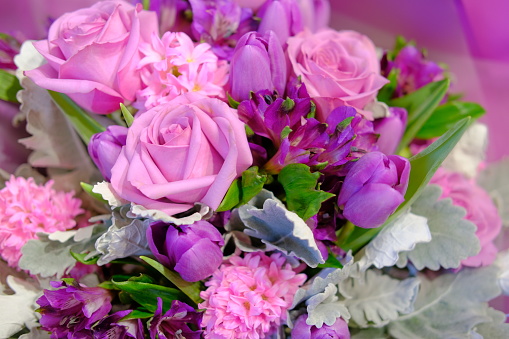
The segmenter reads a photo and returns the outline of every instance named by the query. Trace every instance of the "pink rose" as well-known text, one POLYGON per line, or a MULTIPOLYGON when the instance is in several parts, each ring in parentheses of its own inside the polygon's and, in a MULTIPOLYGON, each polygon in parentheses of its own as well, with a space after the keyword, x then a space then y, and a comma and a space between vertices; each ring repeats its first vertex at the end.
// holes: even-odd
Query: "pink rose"
POLYGON ((493 242, 501 230, 502 222, 497 209, 487 192, 480 187, 472 180, 468 179, 459 173, 449 172, 440 168, 430 182, 441 186, 443 191, 442 198, 451 198, 454 205, 460 206, 466 209, 467 212, 466 219, 474 223, 477 227, 476 235, 479 239, 481 247, 480 253, 476 255, 463 260, 461 264, 465 266, 477 267, 490 265, 495 259, 498 251, 493 242))
POLYGON ((153 108, 137 116, 127 134, 127 141, 112 169, 111 183, 114 190, 120 197, 149 209, 156 209, 172 215, 189 210, 197 201, 214 209, 218 207, 232 182, 253 163, 243 123, 238 119, 237 112, 219 99, 201 97, 191 92, 180 96, 168 103, 153 108))
POLYGON ((295 75, 300 76, 310 95, 318 106, 318 119, 323 122, 333 108, 346 104, 362 110, 366 104, 374 100, 379 90, 387 81, 380 73, 380 67, 374 44, 370 39, 359 33, 352 31, 338 31, 327 29, 314 34, 307 30, 295 36, 288 39, 288 55, 295 75))
POLYGON ((140 4, 136 7, 124 1, 102 1, 90 7, 65 14, 57 19, 50 27, 48 39, 34 43, 35 48, 49 61, 44 65, 26 73, 36 84, 43 88, 67 94, 81 106, 95 113, 106 114, 119 109, 119 104, 134 101, 136 91, 142 88, 140 73, 137 67, 141 57, 138 47, 141 42, 150 42, 151 33, 157 34, 157 15, 153 12, 143 11, 140 4))

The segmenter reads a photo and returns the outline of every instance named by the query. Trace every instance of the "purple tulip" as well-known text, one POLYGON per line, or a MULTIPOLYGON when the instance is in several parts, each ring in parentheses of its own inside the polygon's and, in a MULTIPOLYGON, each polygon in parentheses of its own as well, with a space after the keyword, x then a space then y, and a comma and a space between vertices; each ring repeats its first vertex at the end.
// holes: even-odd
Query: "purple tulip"
POLYGON ((219 231, 211 224, 205 221, 198 221, 191 225, 186 225, 176 226, 159 222, 153 223, 147 230, 147 237, 150 249, 160 263, 169 268, 173 269, 181 275, 184 280, 192 282, 198 281, 204 279, 209 276, 222 264, 223 254, 220 247, 224 245, 224 241, 219 231))
POLYGON ((132 310, 126 310, 117 312, 103 319, 93 327, 93 339, 115 339, 144 338, 144 328, 141 319, 121 320, 126 316, 132 312, 132 310))
POLYGON ((374 121, 374 132, 379 135, 377 144, 380 151, 386 154, 393 154, 396 150, 405 130, 407 121, 407 112, 405 109, 397 107, 389 107, 389 116, 374 121))
POLYGON ((88 333, 94 323, 107 315, 111 309, 111 296, 108 290, 97 287, 88 287, 66 279, 66 281, 53 281, 49 284, 56 290, 44 290, 44 294, 36 301, 41 307, 37 310, 41 315, 40 323, 43 330, 52 332, 51 338, 76 338, 84 336, 88 333))
POLYGON ((240 101, 249 99, 250 92, 257 92, 261 90, 277 91, 279 95, 283 96, 287 78, 287 67, 285 57, 279 40, 274 32, 270 31, 263 36, 258 33, 254 32, 247 33, 239 40, 234 52, 231 64, 229 82, 230 94, 235 100, 240 101))
POLYGON ((177 338, 200 339, 201 337, 202 330, 193 330, 188 326, 190 325, 200 329, 200 325, 203 313, 196 312, 194 308, 180 301, 176 300, 172 301, 171 307, 163 316, 162 311, 162 299, 158 297, 158 302, 157 309, 150 323, 150 339, 170 339, 177 338))
POLYGON ((285 45, 289 37, 295 35, 303 30, 302 16, 296 0, 269 0, 261 8, 257 15, 261 18, 261 22, 257 32, 263 35, 272 30, 277 36, 281 44, 285 45))
POLYGON ((330 19, 331 9, 329 0, 301 0, 298 1, 300 9, 302 16, 304 27, 308 28, 311 32, 315 33, 319 31, 320 29, 328 27, 330 19))
POLYGON ((350 334, 349 330, 348 325, 342 318, 338 318, 333 325, 329 326, 324 324, 320 329, 315 326, 311 326, 306 323, 308 316, 307 314, 303 314, 295 321, 294 326, 291 333, 292 338, 311 339, 327 339, 331 338, 344 339, 350 339, 350 334))
POLYGON ((394 155, 387 156, 380 152, 370 152, 354 163, 348 172, 345 179, 338 198, 338 204, 343 210, 343 216, 357 226, 365 228, 372 228, 377 227, 384 223, 388 218, 404 200, 404 195, 407 189, 410 169, 410 164, 408 159, 394 155))
POLYGON ((106 131, 93 135, 89 143, 88 148, 89 154, 103 176, 107 181, 111 181, 111 170, 117 159, 120 153, 122 148, 126 143, 127 134, 128 128, 120 126, 113 125, 108 127, 106 131))

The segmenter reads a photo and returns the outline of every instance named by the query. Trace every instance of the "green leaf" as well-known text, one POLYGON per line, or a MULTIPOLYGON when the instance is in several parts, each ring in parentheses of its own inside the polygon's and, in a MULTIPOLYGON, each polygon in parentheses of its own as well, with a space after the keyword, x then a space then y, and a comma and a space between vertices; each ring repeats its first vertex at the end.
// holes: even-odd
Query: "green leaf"
POLYGON ((144 256, 140 256, 140 258, 159 272, 178 288, 194 302, 197 304, 203 301, 200 296, 201 288, 201 284, 198 282, 193 282, 195 283, 188 282, 181 278, 179 274, 167 268, 158 262, 150 258, 144 256))
POLYGON ((4 70, 0 69, 0 100, 9 101, 9 102, 18 103, 16 96, 17 92, 22 89, 18 79, 15 75, 8 72, 4 70))
POLYGON ((235 109, 237 109, 240 103, 240 102, 237 101, 231 97, 229 93, 227 93, 227 99, 230 106, 231 107, 235 109))
POLYGON ((217 209, 218 212, 227 211, 233 209, 233 208, 246 203, 259 193, 262 189, 267 179, 267 175, 258 173, 258 167, 254 166, 242 173, 242 177, 237 179, 232 183, 223 200, 217 209))
POLYGON ((378 101, 384 102, 385 103, 389 103, 397 87, 397 82, 399 74, 400 74, 400 70, 396 68, 393 68, 390 72, 387 78, 389 82, 381 88, 379 92, 377 97, 378 101))
POLYGON ((135 301, 151 312, 155 312, 157 308, 157 297, 161 298, 163 302, 163 309, 168 310, 171 306, 171 302, 174 300, 181 300, 184 296, 179 290, 159 285, 149 283, 130 280, 126 281, 116 281, 112 279, 114 286, 126 293, 135 301))
POLYGON ((430 117, 421 128, 417 134, 417 138, 425 139, 429 139, 441 136, 443 134, 452 127, 460 120, 466 117, 470 117, 473 119, 479 118, 485 114, 485 109, 480 105, 476 103, 466 102, 449 102, 436 108, 430 117))
POLYGON ((327 259, 324 264, 320 264, 316 267, 321 268, 343 268, 343 266, 339 260, 338 260, 334 254, 329 252, 329 255, 327 259))
POLYGON ((278 175, 278 180, 282 185, 286 193, 286 201, 289 210, 293 211, 304 220, 306 220, 317 214, 321 206, 322 202, 334 196, 333 194, 316 189, 318 179, 320 175, 318 172, 312 173, 307 165, 301 164, 291 164, 284 167, 278 175))
POLYGON ((104 200, 101 194, 95 193, 92 191, 94 187, 94 186, 87 183, 81 182, 80 181, 80 185, 85 192, 92 197, 98 201, 108 205, 108 201, 104 200))
POLYGON ((99 258, 99 256, 94 257, 89 259, 85 259, 88 255, 88 253, 78 253, 71 251, 70 252, 71 256, 77 261, 83 264, 88 265, 95 265, 97 262, 99 258))
POLYGON ((397 152, 401 151, 403 149, 414 139, 418 132, 428 119, 444 97, 449 87, 449 79, 445 79, 440 81, 430 83, 414 92, 407 95, 390 101, 389 106, 405 108, 408 112, 408 121, 406 130, 398 147, 397 152))
POLYGON ((145 319, 150 318, 154 316, 154 312, 147 312, 149 311, 142 309, 144 308, 140 308, 135 310, 134 310, 127 315, 122 318, 121 321, 123 321, 133 319, 145 319))
POLYGON ((443 161, 451 151, 469 126, 470 118, 465 118, 460 121, 440 138, 420 153, 410 159, 411 168, 408 188, 405 195, 405 200, 394 213, 388 219, 380 228, 367 229, 356 227, 350 234, 343 243, 338 245, 345 251, 351 250, 355 253, 373 239, 385 226, 389 224, 409 207, 419 196, 443 161))
POLYGON ((91 117, 80 107, 66 95, 64 94, 52 91, 48 91, 52 99, 59 108, 65 113, 84 142, 88 145, 91 137, 95 134, 105 131, 104 127, 91 117))
POLYGON ((150 2, 152 1, 148 0, 142 0, 143 9, 146 10, 150 10, 150 2))
POLYGON ((132 124, 134 120, 134 118, 131 112, 127 109, 125 105, 121 103, 120 105, 122 114, 128 127, 130 127, 132 124))

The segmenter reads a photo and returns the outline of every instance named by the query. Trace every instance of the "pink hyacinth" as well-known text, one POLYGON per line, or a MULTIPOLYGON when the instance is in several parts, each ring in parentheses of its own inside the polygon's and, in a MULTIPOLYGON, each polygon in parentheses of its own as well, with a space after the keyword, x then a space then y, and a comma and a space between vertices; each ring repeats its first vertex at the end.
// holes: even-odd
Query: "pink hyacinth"
POLYGON ((181 32, 167 32, 160 38, 153 34, 151 44, 143 44, 140 49, 144 56, 137 67, 142 68, 143 82, 148 86, 137 93, 138 101, 136 107, 147 110, 160 104, 165 103, 184 93, 194 92, 211 97, 225 98, 224 86, 228 79, 229 66, 225 60, 220 61, 212 51, 210 45, 206 43, 194 43, 189 36, 181 32))
POLYGON ((270 257, 261 252, 245 254, 244 258, 237 256, 233 256, 217 270, 209 281, 205 283, 208 288, 199 295, 205 300, 198 306, 206 310, 204 314, 202 324, 207 326, 205 332, 205 338, 251 339, 263 338, 275 331, 282 322, 286 320, 286 312, 292 303, 294 295, 299 287, 306 279, 306 275, 296 273, 280 253, 273 253, 270 257))
POLYGON ((76 225, 75 217, 84 212, 80 207, 81 201, 73 197, 73 193, 56 192, 52 187, 53 181, 48 182, 42 186, 37 185, 32 178, 12 177, 5 183, 5 187, 0 192, 0 256, 12 267, 16 267, 21 256, 21 249, 28 240, 35 239, 37 232, 51 233, 57 231, 63 231, 72 228, 76 225))

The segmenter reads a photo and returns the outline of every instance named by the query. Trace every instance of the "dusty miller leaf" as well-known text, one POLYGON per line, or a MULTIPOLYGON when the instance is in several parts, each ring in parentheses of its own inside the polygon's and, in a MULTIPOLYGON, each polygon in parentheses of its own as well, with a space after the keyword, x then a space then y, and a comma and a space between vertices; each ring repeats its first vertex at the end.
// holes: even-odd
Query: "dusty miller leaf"
POLYGON ((244 205, 239 208, 239 216, 242 221, 248 228, 244 232, 253 237, 261 239, 262 242, 269 244, 289 255, 293 255, 301 259, 310 267, 315 267, 324 261, 316 243, 312 232, 308 225, 295 213, 287 210, 282 204, 277 201, 268 198, 263 204, 263 209, 259 209, 251 205, 244 205))
POLYGON ((504 160, 491 164, 483 171, 479 174, 478 181, 479 185, 481 186, 489 193, 498 209, 500 215, 505 226, 509 226, 509 181, 506 179, 509 172, 509 158, 505 158, 504 160))
POLYGON ((487 314, 491 319, 491 321, 479 324, 475 329, 475 333, 480 334, 484 339, 497 338, 507 338, 509 335, 509 323, 505 323, 506 319, 506 315, 504 313, 492 308, 487 309, 487 314))
POLYGON ((467 338, 475 327, 480 324, 491 321, 487 302, 500 294, 500 288, 497 284, 496 279, 498 268, 493 266, 473 269, 464 269, 458 273, 450 273, 444 274, 431 281, 420 275, 421 287, 414 305, 414 311, 388 324, 388 333, 397 338, 421 338, 432 339, 455 338, 467 338))
POLYGON ((360 261, 361 270, 364 270, 373 265, 378 268, 394 266, 399 258, 399 252, 413 250, 418 243, 425 243, 431 241, 431 234, 425 217, 419 216, 412 213, 407 213, 402 215, 384 228, 366 247, 364 256, 360 261))
POLYGON ((350 329, 351 339, 386 339, 390 338, 386 332, 385 328, 367 328, 365 329, 350 329))
POLYGON ((367 270, 360 278, 350 278, 345 280, 340 283, 339 288, 341 294, 347 297, 345 304, 349 311, 353 320, 361 327, 367 327, 371 326, 380 327, 398 318, 400 314, 406 314, 413 311, 413 306, 419 287, 419 280, 416 278, 410 278, 403 280, 397 280, 373 270, 367 270))
POLYGON ((412 204, 411 209, 412 213, 426 217, 428 220, 428 224, 432 237, 430 242, 417 244, 413 250, 406 252, 401 252, 400 257, 397 263, 397 267, 405 267, 408 261, 411 261, 414 266, 419 270, 426 268, 437 270, 441 267, 446 268, 457 268, 463 260, 478 253, 480 249, 480 243, 475 233, 477 228, 473 223, 463 218, 466 214, 465 208, 453 205, 451 199, 439 199, 441 192, 441 188, 436 185, 429 185, 423 191, 420 197, 412 204))
POLYGON ((343 301, 339 301, 337 294, 338 290, 335 284, 330 283, 326 286, 324 291, 313 296, 306 301, 308 316, 306 323, 311 326, 315 326, 320 329, 325 324, 331 327, 336 321, 340 317, 346 320, 350 319, 350 314, 343 301))
POLYGON ((46 233, 37 233, 39 239, 29 240, 22 248, 22 256, 19 262, 19 267, 30 272, 31 274, 38 275, 42 277, 51 277, 55 276, 58 278, 69 271, 76 264, 76 260, 72 256, 69 251, 80 253, 95 250, 94 244, 97 239, 105 230, 106 226, 102 225, 93 225, 79 230, 74 237, 65 242, 55 241, 51 241, 46 233), (90 237, 77 242, 75 238, 80 236, 80 233, 87 232, 89 227, 93 227, 93 232, 90 237))

